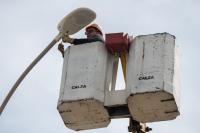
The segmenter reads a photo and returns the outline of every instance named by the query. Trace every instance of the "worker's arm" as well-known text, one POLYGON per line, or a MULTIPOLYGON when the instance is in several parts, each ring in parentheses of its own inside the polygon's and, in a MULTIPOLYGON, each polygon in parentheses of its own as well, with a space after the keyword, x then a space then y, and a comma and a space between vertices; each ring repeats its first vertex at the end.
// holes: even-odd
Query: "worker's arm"
POLYGON ((67 42, 72 44, 77 45, 81 44, 94 42, 99 41, 104 43, 105 42, 103 37, 101 35, 97 34, 95 35, 90 38, 81 39, 77 39, 71 38, 67 35, 62 38, 63 42, 67 42))
POLYGON ((88 40, 88 38, 84 39, 74 39, 74 42, 73 40, 72 44, 77 45, 81 44, 94 42, 99 41, 104 43, 104 40, 102 36, 100 34, 100 38, 99 36, 93 38, 89 38, 88 40))
MULTIPOLYGON (((71 38, 67 35, 62 38, 63 42, 67 42, 72 44, 77 45, 88 43, 99 41, 103 43, 105 43, 104 39, 101 35, 97 34, 91 37, 92 38, 81 39, 77 39, 71 38)), ((58 49, 62 54, 64 58, 64 45, 60 44, 58 45, 58 49)))

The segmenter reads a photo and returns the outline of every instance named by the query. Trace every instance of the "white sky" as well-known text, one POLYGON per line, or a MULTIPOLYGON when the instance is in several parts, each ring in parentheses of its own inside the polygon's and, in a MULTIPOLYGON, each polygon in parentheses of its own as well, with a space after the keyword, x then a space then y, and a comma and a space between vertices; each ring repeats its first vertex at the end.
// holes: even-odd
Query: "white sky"
MULTIPOLYGON (((57 25, 61 19, 73 10, 79 7, 89 7, 97 13, 97 17, 94 22, 100 24, 103 29, 104 34, 109 33, 123 32, 134 36, 158 33, 167 32, 176 36, 177 40, 182 56, 181 106, 181 115, 174 120, 161 122, 147 123, 147 125, 153 128, 152 133, 160 133, 179 132, 183 133, 194 132, 198 132, 200 124, 199 121, 200 104, 199 106, 200 99, 199 95, 200 91, 199 85, 200 65, 199 59, 200 55, 199 49, 200 41, 199 37, 200 35, 200 0, 120 0, 103 0, 99 1, 89 0, 58 0, 54 1, 50 0, 20 0, 16 1, 12 0, 0 1, 0 63, 0 104, 1 104, 13 85, 21 74, 36 57, 54 38, 58 34, 57 25)), ((66 128, 57 110, 57 102, 59 95, 60 83, 61 79, 62 63, 63 59, 57 49, 57 43, 38 64, 33 69, 23 81, 18 88, 7 105, 4 111, 0 117, 0 133, 63 133, 65 132, 72 133, 76 132, 66 128)), ((118 119, 112 121, 107 128, 97 129, 85 131, 80 131, 89 133, 96 132, 114 133, 128 132, 127 127, 129 123, 129 119, 118 119)), ((76 38, 85 38, 84 30, 82 30, 70 37, 76 38)), ((65 48, 69 45, 70 44, 65 44, 65 48)), ((121 82, 119 78, 118 83, 121 82)))

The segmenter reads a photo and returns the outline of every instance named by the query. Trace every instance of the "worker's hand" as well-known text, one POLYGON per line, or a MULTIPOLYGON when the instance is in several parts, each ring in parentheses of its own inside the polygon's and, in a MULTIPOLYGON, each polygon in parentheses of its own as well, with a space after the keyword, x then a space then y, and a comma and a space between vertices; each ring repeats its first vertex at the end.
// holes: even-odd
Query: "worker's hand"
POLYGON ((62 54, 64 58, 64 45, 60 43, 58 46, 58 49, 62 54))
POLYGON ((63 42, 73 43, 74 39, 69 37, 70 36, 66 35, 62 38, 63 42))

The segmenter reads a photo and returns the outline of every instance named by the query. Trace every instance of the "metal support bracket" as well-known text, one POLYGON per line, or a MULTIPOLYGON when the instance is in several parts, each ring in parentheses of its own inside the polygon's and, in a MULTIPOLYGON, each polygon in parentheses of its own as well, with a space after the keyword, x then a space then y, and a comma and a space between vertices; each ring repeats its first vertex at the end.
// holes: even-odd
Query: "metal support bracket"
POLYGON ((125 47, 126 46, 122 45, 123 48, 126 53, 128 53, 128 52, 125 47))
POLYGON ((110 45, 110 47, 111 51, 114 56, 114 51, 110 45))
POLYGON ((128 127, 128 131, 134 133, 144 133, 148 132, 152 130, 152 128, 146 127, 146 124, 145 123, 141 123, 132 119, 133 118, 130 118, 130 122, 128 127))

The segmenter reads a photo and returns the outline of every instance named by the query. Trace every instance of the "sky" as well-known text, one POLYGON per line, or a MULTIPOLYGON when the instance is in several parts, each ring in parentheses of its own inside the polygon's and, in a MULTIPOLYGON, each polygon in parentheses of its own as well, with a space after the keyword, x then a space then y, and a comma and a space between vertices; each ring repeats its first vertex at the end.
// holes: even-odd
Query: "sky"
MULTIPOLYGON (((114 33, 123 32, 135 37, 141 35, 167 32, 175 36, 177 40, 182 57, 181 78, 180 114, 175 120, 149 123, 146 124, 153 129, 152 133, 160 133, 179 132, 183 133, 194 132, 198 132, 200 124, 199 120, 200 104, 199 87, 200 63, 199 59, 200 55, 199 48, 200 50, 200 16, 200 0, 109 0, 103 0, 99 1, 89 0, 33 0, 0 0, 0 63, 0 105, 16 81, 26 68, 54 38, 58 33, 57 26, 61 19, 76 8, 83 7, 89 8, 96 12, 97 17, 92 23, 97 23, 102 27, 104 35, 107 33, 114 33)), ((30 72, 19 86, 11 98, 0 117, 0 133, 66 133, 74 133, 75 131, 68 129, 64 124, 57 110, 57 101, 59 96, 63 59, 57 48, 59 41, 42 59, 30 72)), ((99 132, 110 133, 126 133, 129 122, 129 118, 112 120, 109 126, 105 128, 80 131, 86 133, 99 132)), ((123 79, 122 70, 119 68, 117 83, 117 89, 121 89, 125 86, 123 79)), ((74 38, 85 38, 84 28, 70 37, 74 38)), ((70 45, 66 43, 65 48, 70 45)))

